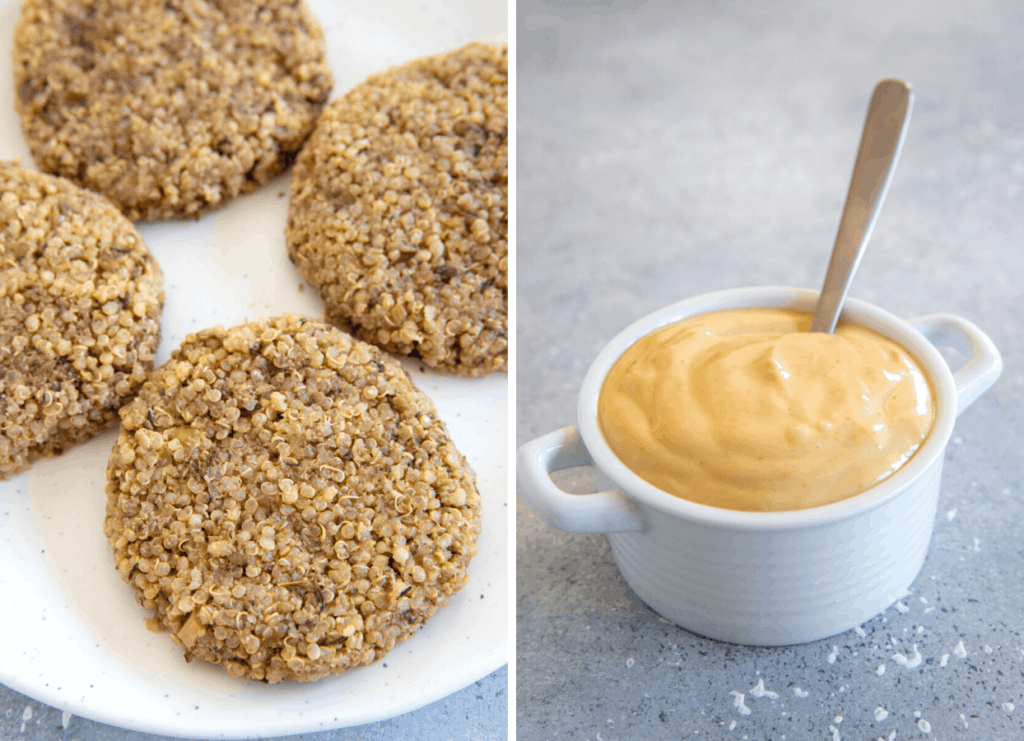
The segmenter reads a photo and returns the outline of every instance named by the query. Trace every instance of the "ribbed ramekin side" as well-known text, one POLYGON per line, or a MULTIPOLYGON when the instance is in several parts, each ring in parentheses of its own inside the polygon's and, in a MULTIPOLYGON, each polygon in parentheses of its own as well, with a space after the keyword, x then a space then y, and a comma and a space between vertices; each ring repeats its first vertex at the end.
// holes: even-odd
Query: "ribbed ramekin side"
POLYGON ((700 634, 726 641, 756 645, 785 645, 821 639, 849 629, 875 616, 904 594, 923 565, 934 524, 942 462, 941 456, 907 489, 883 505, 854 518, 813 528, 767 532, 733 531, 669 518, 646 506, 643 511, 649 527, 644 533, 621 533, 608 536, 618 566, 631 587, 652 608, 675 623, 700 634))

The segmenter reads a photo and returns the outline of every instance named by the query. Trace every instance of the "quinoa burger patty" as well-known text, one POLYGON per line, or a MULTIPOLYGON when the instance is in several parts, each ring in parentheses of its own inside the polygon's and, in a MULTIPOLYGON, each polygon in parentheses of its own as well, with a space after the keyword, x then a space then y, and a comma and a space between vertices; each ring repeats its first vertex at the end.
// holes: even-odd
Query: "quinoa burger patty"
POLYGON ((319 24, 301 0, 23 0, 13 45, 15 104, 29 148, 41 169, 71 179, 110 198, 133 221, 194 218, 241 193, 253 190, 284 169, 302 146, 331 91, 332 83, 319 24))
POLYGON ((156 610, 150 626, 168 630, 187 656, 223 665, 230 674, 271 682, 313 680, 379 659, 414 632, 465 583, 480 526, 480 499, 472 471, 451 440, 431 401, 418 391, 400 365, 380 351, 323 322, 291 315, 226 329, 212 328, 189 336, 122 411, 122 428, 108 465, 106 531, 120 575, 135 588, 141 605, 156 610))
POLYGON ((135 392, 151 369, 159 341, 163 298, 161 269, 134 227, 109 201, 66 180, 28 170, 11 163, 0 163, 0 481, 20 473, 38 458, 56 455, 116 422, 120 406, 135 392))
POLYGON ((291 260, 324 300, 329 321, 392 353, 419 357, 429 366, 469 377, 507 370, 508 216, 508 48, 476 43, 445 54, 417 60, 373 76, 329 105, 297 160, 294 168, 286 239, 291 260))

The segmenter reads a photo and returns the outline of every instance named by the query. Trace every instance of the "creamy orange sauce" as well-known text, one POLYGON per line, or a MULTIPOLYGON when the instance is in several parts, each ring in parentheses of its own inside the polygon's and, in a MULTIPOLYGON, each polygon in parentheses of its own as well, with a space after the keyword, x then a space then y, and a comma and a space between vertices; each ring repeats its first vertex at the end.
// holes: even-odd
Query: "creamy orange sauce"
POLYGON ((607 442, 624 464, 648 482, 673 495, 707 505, 744 511, 781 511, 815 507, 848 498, 887 478, 909 460, 931 430, 934 416, 931 388, 917 363, 896 343, 864 327, 841 322, 833 335, 810 332, 811 314, 787 309, 738 309, 704 314, 664 328, 640 339, 618 360, 606 378, 598 401, 598 420, 607 442))

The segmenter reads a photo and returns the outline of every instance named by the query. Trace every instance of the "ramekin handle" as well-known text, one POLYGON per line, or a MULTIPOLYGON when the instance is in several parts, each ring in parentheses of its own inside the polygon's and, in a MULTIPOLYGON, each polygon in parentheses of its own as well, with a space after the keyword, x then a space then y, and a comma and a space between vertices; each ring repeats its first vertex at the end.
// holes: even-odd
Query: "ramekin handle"
POLYGON ((957 392, 957 415, 961 413, 996 382, 1001 373, 1003 366, 1001 355, 990 338, 973 323, 953 314, 941 313, 914 318, 908 322, 924 334, 933 345, 957 348, 971 359, 953 374, 957 392))
POLYGON ((602 533, 636 531, 643 530, 644 521, 638 507, 619 492, 611 491, 585 495, 568 494, 557 487, 549 476, 552 472, 579 466, 593 466, 593 460, 586 448, 576 426, 569 426, 536 439, 520 447, 517 457, 517 488, 533 512, 548 525, 560 530, 577 533, 602 533))

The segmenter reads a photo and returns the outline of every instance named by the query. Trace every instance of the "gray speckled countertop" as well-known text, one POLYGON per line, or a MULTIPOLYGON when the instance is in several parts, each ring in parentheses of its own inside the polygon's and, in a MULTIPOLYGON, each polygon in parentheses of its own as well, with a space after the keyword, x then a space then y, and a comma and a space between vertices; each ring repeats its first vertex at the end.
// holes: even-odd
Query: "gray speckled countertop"
MULTIPOLYGON (((1024 256, 1024 10, 1007 0, 816 3, 795 2, 547 3, 525 0, 518 4, 518 136, 517 445, 574 421, 576 398, 584 373, 600 348, 628 323, 664 305, 705 291, 749 285, 821 286, 845 195, 868 99, 876 80, 894 75, 912 82, 917 96, 911 126, 889 196, 851 292, 906 318, 947 310, 972 320, 993 338, 1007 365, 999 382, 960 417, 947 453, 937 521, 928 558, 908 597, 855 631, 813 644, 784 648, 747 648, 710 641, 661 621, 624 585, 603 536, 563 534, 544 525, 519 500, 517 508, 517 736, 520 740, 715 739, 1024 739, 1024 456, 1024 340, 1024 256), (910 670, 892 659, 916 646, 924 661, 910 670), (734 707, 733 691, 746 693, 747 716, 734 707), (760 682, 778 698, 749 694, 760 682)), ((573 491, 595 486, 584 474, 563 479, 573 491)))

